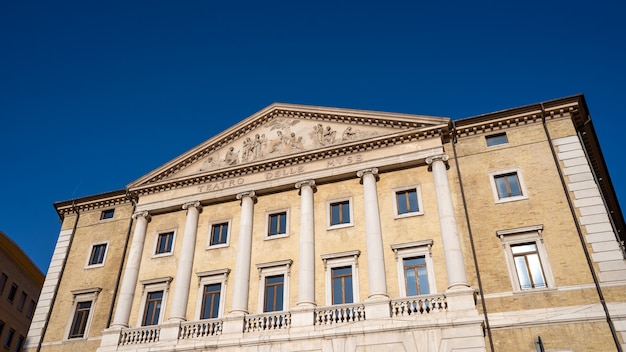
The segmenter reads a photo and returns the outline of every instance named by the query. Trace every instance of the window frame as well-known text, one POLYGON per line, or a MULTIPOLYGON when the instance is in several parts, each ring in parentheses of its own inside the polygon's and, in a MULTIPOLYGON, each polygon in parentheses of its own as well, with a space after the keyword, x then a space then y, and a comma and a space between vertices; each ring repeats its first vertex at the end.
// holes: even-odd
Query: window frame
POLYGON ((529 199, 528 194, 520 168, 512 168, 490 172, 489 174, 494 200, 496 204, 529 199), (497 187, 496 178, 508 175, 509 174, 516 174, 518 182, 519 182, 520 190, 522 194, 518 196, 515 196, 500 198, 497 187))
POLYGON ((336 229, 350 227, 354 226, 354 216, 353 201, 352 197, 345 197, 343 198, 339 198, 327 201, 326 204, 326 220, 327 230, 331 230, 336 229), (345 223, 332 224, 332 206, 339 203, 343 203, 348 201, 348 206, 350 218, 350 221, 345 223))
POLYGON ((2 295, 6 286, 6 284, 8 281, 8 276, 6 273, 2 272, 2 273, 0 276, 0 295, 2 295))
POLYGON ((36 309, 37 302, 33 299, 31 299, 26 313, 27 318, 32 319, 34 315, 34 313, 36 309))
POLYGON ((173 279, 173 277, 165 277, 146 280, 140 280, 143 287, 140 306, 139 313, 137 317, 137 327, 143 327, 146 305, 149 294, 154 292, 163 291, 163 294, 161 300, 161 306, 157 320, 157 325, 161 324, 164 320, 165 313, 170 284, 173 279))
POLYGON ((360 290, 358 270, 358 258, 360 255, 360 250, 354 250, 350 251, 320 255, 324 263, 325 273, 325 283, 326 291, 325 296, 326 302, 326 306, 332 306, 333 305, 332 276, 332 269, 335 268, 346 267, 350 266, 352 269, 352 278, 353 304, 360 303, 360 290))
POLYGON ((491 134, 485 136, 485 141, 487 148, 488 148, 509 144, 508 136, 506 132, 500 132, 498 133, 491 134), (499 137, 501 137, 504 136, 506 141, 504 142, 493 144, 490 145, 489 140, 494 140, 499 137))
POLYGON ((28 294, 23 290, 18 301, 17 307, 16 307, 18 311, 22 312, 28 296, 28 294))
POLYGON ((11 328, 9 328, 8 332, 3 342, 3 346, 5 349, 9 349, 16 332, 15 329, 11 328))
POLYGON ((395 219, 424 215, 421 192, 421 187, 418 183, 418 185, 414 185, 397 188, 392 189, 392 199, 394 214, 395 219), (399 214, 397 194, 400 192, 410 191, 411 190, 415 190, 417 201, 418 210, 414 212, 410 212, 399 214))
POLYGON ((434 243, 432 239, 398 244, 392 244, 391 247, 395 255, 398 281, 399 297, 403 298, 408 297, 407 293, 406 280, 404 266, 404 260, 417 257, 424 257, 426 264, 428 278, 429 294, 436 294, 437 292, 436 282, 431 248, 434 243))
POLYGON ((109 249, 109 241, 103 241, 99 242, 96 242, 91 244, 90 249, 88 253, 84 269, 88 269, 102 267, 105 265, 106 257, 108 253, 109 249), (102 262, 100 263, 91 264, 91 259, 94 253, 95 247, 100 246, 101 246, 103 245, 105 246, 104 250, 104 254, 102 256, 102 262))
POLYGON ((176 237, 177 233, 176 229, 169 229, 171 230, 166 230, 157 232, 155 237, 153 253, 152 258, 156 258, 170 256, 174 255, 176 241, 176 237), (170 251, 166 252, 159 253, 157 252, 159 247, 160 239, 162 235, 170 234, 171 232, 172 234, 171 246, 170 251))
POLYGON ((209 223, 209 228, 206 249, 212 249, 228 247, 230 242, 232 225, 232 219, 223 220, 213 221, 209 223), (228 228, 227 227, 226 240, 224 243, 212 244, 211 243, 213 231, 213 227, 217 225, 221 225, 223 224, 227 224, 228 228))
POLYGON ((196 320, 202 320, 202 313, 204 301, 204 288, 206 285, 217 284, 221 285, 218 313, 217 318, 205 318, 208 319, 214 319, 224 317, 224 311, 226 291, 228 278, 231 269, 221 269, 209 271, 195 273, 198 277, 198 294, 195 314, 196 320))
POLYGON ((266 212, 265 223, 265 240, 270 240, 280 238, 288 237, 290 228, 290 213, 288 208, 282 209, 266 212), (273 215, 279 215, 285 213, 285 229, 284 233, 278 233, 270 236, 271 224, 271 220, 270 220, 273 215))
POLYGON ((96 306, 98 296, 102 289, 99 286, 94 288, 76 290, 72 291, 73 297, 71 313, 68 320, 65 331, 65 340, 84 340, 88 338, 96 306), (91 305, 87 313, 87 316, 85 320, 83 335, 79 337, 70 337, 79 308, 79 303, 90 302, 91 305))
POLYGON ((543 224, 505 230, 499 230, 495 232, 501 241, 511 284, 514 293, 520 293, 533 292, 552 289, 556 288, 556 286, 547 253, 543 243, 543 224), (511 246, 519 245, 529 243, 534 243, 537 249, 537 253, 543 270, 544 278, 547 287, 523 289, 522 290, 511 246))
POLYGON ((272 313, 270 312, 264 312, 265 294, 266 288, 265 286, 266 278, 281 275, 283 276, 283 309, 279 311, 289 311, 289 297, 290 292, 289 288, 290 284, 290 269, 293 263, 291 259, 277 261, 257 264, 256 265, 259 274, 258 297, 258 313, 272 313))
POLYGON ((13 282, 9 290, 9 292, 7 296, 7 300, 12 304, 14 303, 15 297, 19 288, 19 286, 14 282, 13 282))
POLYGON ((115 213, 115 208, 110 208, 112 209, 106 209, 101 211, 100 216, 100 221, 106 221, 114 219, 115 213), (111 214, 109 218, 108 214, 111 214))

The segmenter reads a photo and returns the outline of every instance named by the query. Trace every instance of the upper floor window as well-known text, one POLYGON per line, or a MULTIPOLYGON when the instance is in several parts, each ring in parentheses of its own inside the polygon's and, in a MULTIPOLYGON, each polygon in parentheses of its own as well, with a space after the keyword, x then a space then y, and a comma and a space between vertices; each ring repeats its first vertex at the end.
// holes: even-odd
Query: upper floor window
POLYGON ((91 323, 96 302, 98 296, 101 291, 101 288, 94 288, 89 289, 73 291, 74 299, 73 313, 67 329, 67 333, 68 339, 85 338, 88 336, 89 328, 91 323))
POLYGON ((6 349, 10 348, 13 338, 15 334, 15 330, 12 328, 10 328, 8 332, 6 338, 5 336, 4 346, 6 349))
POLYGON ((229 268, 205 272, 197 273, 200 283, 199 287, 198 300, 196 315, 199 319, 210 319, 217 318, 223 315, 225 289, 226 289, 227 278, 230 272, 229 268))
POLYGON ((22 350, 23 344, 25 340, 25 337, 21 335, 18 338, 17 342, 14 349, 14 352, 21 352, 22 350))
POLYGON ((106 209, 108 210, 103 210, 101 213, 100 220, 112 219, 114 216, 115 209, 106 209))
POLYGON ((211 224, 210 229, 209 240, 208 247, 223 247, 228 246, 229 240, 230 221, 220 221, 211 224))
POLYGON ((286 231, 287 225, 287 212, 283 211, 278 213, 270 214, 268 220, 269 224, 268 225, 268 236, 284 235, 288 232, 286 231))
POLYGON ((289 259, 279 261, 257 264, 257 268, 259 271, 259 306, 261 312, 268 312, 288 310, 289 284, 289 274, 290 268, 293 262, 289 259))
POLYGON ((98 243, 92 245, 91 249, 87 263, 87 266, 102 266, 104 263, 106 252, 107 247, 107 243, 98 243))
POLYGON ((527 227, 497 231, 497 235, 502 241, 505 252, 505 256, 509 273, 514 291, 520 291, 554 287, 555 285, 548 259, 547 258, 547 253, 543 245, 542 233, 543 225, 536 225, 527 227))
POLYGON ((351 226, 353 225, 352 212, 352 203, 350 198, 346 199, 342 199, 328 202, 328 224, 329 228, 337 228, 351 226))
POLYGON ((22 291, 17 307, 18 311, 22 311, 24 307, 27 298, 27 294, 23 291, 22 291))
POLYGON ((494 198, 497 203, 520 200, 528 198, 521 172, 519 169, 510 169, 489 173, 490 176, 494 198))
POLYGON ((488 148, 489 147, 508 143, 508 139, 506 133, 500 133, 491 135, 485 137, 488 148))
POLYGON ((396 218, 399 218, 423 214, 422 206, 421 201, 421 194, 419 186, 412 186, 393 190, 394 202, 394 213, 396 218))
POLYGON ((13 283, 9 291, 7 298, 12 304, 14 300, 18 289, 18 288, 17 284, 13 283))
POLYGON ((342 304, 359 302, 359 285, 358 281, 357 260, 360 254, 359 250, 322 255, 322 260, 324 261, 326 273, 326 299, 327 305, 342 304))
POLYGON ((423 240, 414 242, 390 245, 396 256, 400 296, 404 297, 430 294, 436 292, 434 276, 434 270, 431 255, 432 240, 423 240))
POLYGON ((6 287, 6 283, 8 280, 8 276, 4 273, 3 272, 0 276, 0 293, 1 295, 4 291, 5 285, 6 287))
POLYGON ((169 232, 159 233, 157 236, 157 240, 155 252, 155 255, 164 255, 171 254, 173 250, 173 246, 175 238, 175 234, 174 230, 169 232))
POLYGON ((33 317, 36 306, 36 301, 31 299, 28 307, 26 315, 28 318, 32 318, 33 317))

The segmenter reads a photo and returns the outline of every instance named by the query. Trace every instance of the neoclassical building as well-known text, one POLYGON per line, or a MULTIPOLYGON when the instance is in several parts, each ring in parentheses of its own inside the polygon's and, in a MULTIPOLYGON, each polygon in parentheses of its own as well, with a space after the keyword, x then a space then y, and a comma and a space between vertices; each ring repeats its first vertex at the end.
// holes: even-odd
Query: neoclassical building
POLYGON ((625 224, 583 96, 574 96, 454 121, 448 118, 274 103, 120 190, 54 204, 63 223, 26 343, 26 351, 601 351, 622 351, 626 345, 626 267, 623 244, 625 224))

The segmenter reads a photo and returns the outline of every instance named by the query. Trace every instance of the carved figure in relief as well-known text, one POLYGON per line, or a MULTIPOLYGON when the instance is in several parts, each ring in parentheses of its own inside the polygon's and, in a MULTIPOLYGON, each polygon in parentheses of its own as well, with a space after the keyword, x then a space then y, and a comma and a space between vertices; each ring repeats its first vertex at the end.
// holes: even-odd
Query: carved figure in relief
POLYGON ((253 142, 250 137, 249 137, 244 140, 242 150, 242 161, 248 161, 252 158, 253 146, 253 142))
POLYGON ((239 151, 234 152, 234 147, 231 146, 227 152, 224 161, 225 161, 227 165, 236 165, 238 162, 238 157, 239 151))
POLYGON ((322 124, 318 124, 312 129, 314 129, 314 133, 315 139, 319 144, 324 145, 323 132, 323 128, 322 124))
POLYGON ((263 146, 263 142, 259 134, 256 134, 254 139, 252 148, 253 152, 253 159, 257 159, 263 156, 263 149, 262 151, 263 146))
POLYGON ((356 136, 356 132, 354 132, 352 131, 352 127, 347 127, 344 131, 342 135, 342 141, 350 141, 354 140, 356 136))
POLYGON ((333 131, 330 126, 327 126, 323 136, 323 141, 324 139, 325 144, 330 144, 334 143, 336 134, 336 131, 333 131))
POLYGON ((217 167, 218 166, 216 161, 212 158, 214 157, 208 157, 199 170, 200 171, 204 171, 213 169, 217 167))

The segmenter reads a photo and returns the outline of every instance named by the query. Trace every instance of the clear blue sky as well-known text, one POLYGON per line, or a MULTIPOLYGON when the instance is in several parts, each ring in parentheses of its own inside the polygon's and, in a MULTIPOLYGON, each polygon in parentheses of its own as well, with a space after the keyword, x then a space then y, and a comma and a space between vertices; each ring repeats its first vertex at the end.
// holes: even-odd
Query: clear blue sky
POLYGON ((53 202, 121 189, 129 183, 271 103, 281 102, 444 116, 457 119, 580 93, 585 93, 614 184, 625 208, 626 192, 622 164, 626 70, 626 6, 623 1, 610 3, 585 1, 493 2, 343 1, 2 1, 0 12, 0 229, 13 238, 45 273, 60 229, 53 202))

